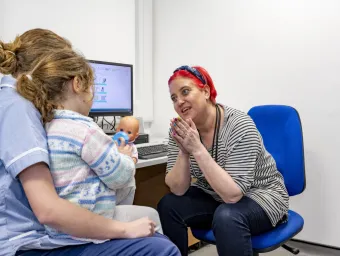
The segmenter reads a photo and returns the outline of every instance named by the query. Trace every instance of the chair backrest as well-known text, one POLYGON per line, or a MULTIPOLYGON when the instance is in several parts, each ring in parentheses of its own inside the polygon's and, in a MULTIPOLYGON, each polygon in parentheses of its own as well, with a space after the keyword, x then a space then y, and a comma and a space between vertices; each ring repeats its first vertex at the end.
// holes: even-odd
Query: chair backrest
POLYGON ((286 187, 290 196, 294 196, 303 192, 305 188, 305 173, 304 156, 303 133, 300 118, 297 110, 290 106, 278 105, 265 105, 261 106, 256 106, 250 109, 248 113, 253 120, 262 137, 266 149, 274 158, 276 162, 278 170, 281 172, 284 178, 286 187))

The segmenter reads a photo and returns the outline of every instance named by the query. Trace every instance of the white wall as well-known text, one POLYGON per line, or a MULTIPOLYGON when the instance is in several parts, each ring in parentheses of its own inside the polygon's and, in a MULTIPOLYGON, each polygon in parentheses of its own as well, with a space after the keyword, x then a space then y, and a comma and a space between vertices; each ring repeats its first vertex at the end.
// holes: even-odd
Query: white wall
POLYGON ((39 27, 49 29, 70 40, 74 46, 78 49, 89 59, 135 64, 135 4, 134 0, 127 0, 123 1, 115 0, 102 0, 90 1, 74 0, 70 1, 64 0, 55 1, 33 0, 28 1, 16 0, 1 0, 1 14, 4 20, 4 33, 0 35, 3 40, 11 40, 18 34, 25 32, 26 30, 39 27))
POLYGON ((65 0, 55 1, 33 0, 28 1, 20 0, 0 0, 1 15, 0 20, 0 39, 6 41, 13 40, 16 35, 30 29, 39 27, 49 29, 70 40, 76 49, 80 50, 87 59, 134 64, 134 115, 142 118, 147 122, 145 127, 148 128, 153 119, 152 68, 152 0, 105 0, 87 1, 75 0, 69 1, 65 0))
MULTIPOLYGON (((2 14, 0 17, 0 34, 1 36, 4 32, 4 17, 2 14)), ((0 0, 0 5, 2 9, 4 5, 4 0, 0 0)))
POLYGON ((152 0, 102 0, 90 1, 74 0, 70 1, 64 0, 55 1, 35 0, 26 1, 20 0, 0 0, 1 15, 0 20, 0 38, 5 41, 13 40, 16 35, 22 33, 26 30, 39 27, 49 29, 70 40, 76 49, 80 50, 84 54, 87 59, 134 64, 134 82, 135 115, 144 117, 149 121, 153 119, 152 102, 152 93, 145 95, 140 88, 143 83, 147 84, 146 88, 150 91, 152 87, 152 50, 149 50, 152 40, 152 17, 143 14, 146 12, 152 13, 152 0), (137 62, 143 64, 143 60, 146 60, 150 67, 149 69, 138 69, 137 62), (137 38, 136 35, 136 30, 140 30, 137 38), (135 1, 139 1, 139 5, 135 5, 135 1), (136 12, 138 15, 138 20, 136 20, 136 12))
POLYGON ((136 0, 136 66, 135 70, 136 78, 136 83, 135 104, 137 113, 142 117, 147 124, 148 128, 153 120, 153 43, 153 17, 152 13, 153 7, 153 0, 136 0))
POLYGON ((303 195, 291 199, 291 208, 299 212, 305 218, 305 228, 297 238, 317 243, 340 247, 340 207, 339 200, 340 174, 338 167, 340 136, 338 136, 340 121, 340 104, 335 102, 339 99, 340 69, 340 2, 335 0, 292 0, 280 1, 264 0, 260 1, 192 0, 163 0, 154 2, 154 118, 153 133, 166 136, 170 120, 175 115, 168 92, 167 80, 175 68, 184 64, 204 66, 212 76, 218 91, 218 102, 246 111, 252 106, 262 104, 287 104, 296 107, 300 113, 303 124, 305 144, 307 187, 303 195))

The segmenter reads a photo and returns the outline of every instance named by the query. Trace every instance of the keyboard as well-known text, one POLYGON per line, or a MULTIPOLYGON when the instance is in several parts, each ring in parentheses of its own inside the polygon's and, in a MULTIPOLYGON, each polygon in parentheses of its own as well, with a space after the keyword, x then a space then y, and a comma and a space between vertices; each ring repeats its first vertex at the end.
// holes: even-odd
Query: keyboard
POLYGON ((142 146, 137 148, 138 152, 138 158, 141 159, 150 159, 167 156, 167 152, 168 152, 166 144, 154 144, 156 145, 152 145, 142 146))

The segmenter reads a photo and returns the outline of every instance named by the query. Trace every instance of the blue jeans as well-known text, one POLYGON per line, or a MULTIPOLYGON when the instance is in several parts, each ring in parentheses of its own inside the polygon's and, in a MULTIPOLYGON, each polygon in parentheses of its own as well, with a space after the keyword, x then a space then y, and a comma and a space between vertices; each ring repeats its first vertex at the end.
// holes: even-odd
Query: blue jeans
POLYGON ((180 252, 176 246, 164 236, 157 233, 153 237, 149 237, 136 239, 121 239, 111 240, 107 242, 100 244, 88 244, 73 246, 69 246, 52 250, 39 250, 21 251, 16 254, 16 256, 62 256, 66 255, 75 256, 136 256, 180 256, 180 252))
POLYGON ((216 240, 216 244, 219 255, 228 256, 253 256, 252 247, 251 236, 259 234, 270 230, 273 228, 269 219, 265 212, 256 202, 249 198, 244 196, 240 201, 234 204, 230 204, 218 202, 208 194, 196 187, 190 187, 186 193, 182 196, 177 196, 173 194, 169 194, 163 197, 158 205, 158 209, 164 234, 168 236, 177 246, 183 256, 188 255, 188 248, 187 227, 206 229, 213 229, 216 240))

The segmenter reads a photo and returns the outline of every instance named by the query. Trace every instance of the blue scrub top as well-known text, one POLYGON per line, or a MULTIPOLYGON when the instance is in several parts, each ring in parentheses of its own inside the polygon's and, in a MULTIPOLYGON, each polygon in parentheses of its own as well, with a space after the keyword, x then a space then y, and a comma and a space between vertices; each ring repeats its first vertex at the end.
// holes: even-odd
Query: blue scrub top
POLYGON ((41 116, 33 104, 19 95, 15 88, 16 80, 11 76, 5 76, 1 79, 0 88, 0 256, 13 256, 17 250, 40 249, 50 249, 68 245, 72 245, 85 243, 71 239, 53 239, 47 236, 45 230, 44 226, 40 224, 31 209, 18 176, 24 169, 36 163, 43 162, 49 165, 49 159, 47 145, 46 134, 41 121, 41 116))

